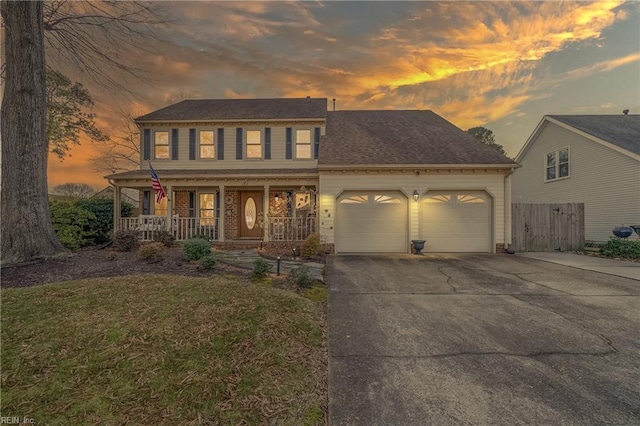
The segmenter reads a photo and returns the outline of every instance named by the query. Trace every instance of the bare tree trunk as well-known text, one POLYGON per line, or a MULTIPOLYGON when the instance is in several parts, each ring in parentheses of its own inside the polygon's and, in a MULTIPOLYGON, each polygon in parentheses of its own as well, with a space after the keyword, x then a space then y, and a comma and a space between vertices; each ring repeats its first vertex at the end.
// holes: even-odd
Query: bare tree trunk
POLYGON ((43 2, 1 1, 0 10, 5 26, 5 86, 0 115, 2 144, 1 199, 2 215, 1 226, 1 257, 3 263, 14 263, 53 256, 66 252, 54 233, 51 221, 47 193, 47 162, 48 148, 45 129, 46 104, 45 91, 45 69, 43 35, 43 2))

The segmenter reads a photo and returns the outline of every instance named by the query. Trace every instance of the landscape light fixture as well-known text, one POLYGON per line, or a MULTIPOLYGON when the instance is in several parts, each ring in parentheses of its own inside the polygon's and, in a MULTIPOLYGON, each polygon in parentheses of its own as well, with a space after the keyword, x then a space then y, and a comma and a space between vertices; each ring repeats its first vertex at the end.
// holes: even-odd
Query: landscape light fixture
POLYGON ((417 190, 414 190, 413 193, 413 197, 414 201, 416 201, 417 202, 419 198, 419 194, 417 190))

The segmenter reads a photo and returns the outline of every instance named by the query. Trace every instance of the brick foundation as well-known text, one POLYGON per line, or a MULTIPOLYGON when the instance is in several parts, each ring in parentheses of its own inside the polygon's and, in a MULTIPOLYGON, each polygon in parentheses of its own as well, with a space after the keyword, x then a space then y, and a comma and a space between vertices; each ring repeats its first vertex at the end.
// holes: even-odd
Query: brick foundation
POLYGON ((497 243, 496 246, 496 253, 503 253, 505 249, 505 247, 504 243, 497 243))

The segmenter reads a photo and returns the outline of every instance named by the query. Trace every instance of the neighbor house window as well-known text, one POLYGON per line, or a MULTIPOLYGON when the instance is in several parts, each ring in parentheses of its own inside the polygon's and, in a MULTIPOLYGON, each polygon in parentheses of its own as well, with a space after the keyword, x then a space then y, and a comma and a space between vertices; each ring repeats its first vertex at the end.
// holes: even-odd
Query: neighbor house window
POLYGON ((159 131, 154 133, 154 159, 169 159, 169 131, 159 131))
POLYGON ((311 158, 311 130, 296 130, 296 158, 301 159, 307 159, 311 158))
POLYGON ((569 147, 560 149, 547 154, 545 158, 546 170, 545 180, 548 181, 555 180, 561 178, 569 177, 569 147))
POLYGON ((253 159, 262 158, 261 130, 246 130, 246 158, 253 159))
POLYGON ((199 193, 199 209, 200 225, 215 225, 215 193, 199 193))
POLYGON ((203 131, 205 130, 199 132, 199 141, 200 159, 215 159, 214 131, 203 131))

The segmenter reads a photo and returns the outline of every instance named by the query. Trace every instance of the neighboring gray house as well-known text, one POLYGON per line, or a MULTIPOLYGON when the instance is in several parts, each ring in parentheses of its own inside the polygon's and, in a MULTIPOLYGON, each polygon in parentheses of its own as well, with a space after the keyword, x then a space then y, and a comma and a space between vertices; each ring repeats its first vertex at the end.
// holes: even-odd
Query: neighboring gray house
MULTIPOLYGON (((640 115, 548 115, 543 118, 516 157, 516 161, 523 166, 512 175, 512 202, 517 203, 562 203, 566 202, 585 203, 585 240, 590 241, 606 242, 612 235, 613 227, 623 225, 640 225, 640 115)), ((639 238, 634 234, 633 239, 639 238)))
POLYGON ((510 174, 518 165, 431 111, 327 111, 327 99, 278 99, 188 100, 135 119, 141 134, 141 169, 107 176, 114 186, 117 201, 126 187, 141 190, 141 218, 115 218, 116 229, 137 229, 143 231, 158 223, 175 233, 177 239, 185 239, 197 233, 206 233, 216 242, 303 240, 311 232, 318 232, 323 242, 339 253, 360 252, 390 252, 409 253, 412 239, 427 239, 426 252, 493 252, 501 250, 510 238, 510 174), (155 204, 150 182, 150 161, 170 197, 155 204))

